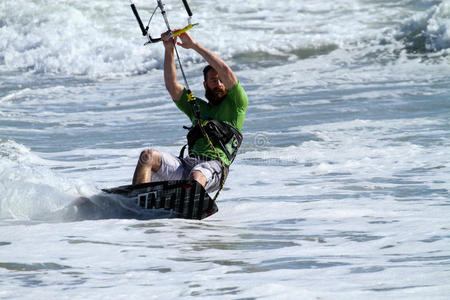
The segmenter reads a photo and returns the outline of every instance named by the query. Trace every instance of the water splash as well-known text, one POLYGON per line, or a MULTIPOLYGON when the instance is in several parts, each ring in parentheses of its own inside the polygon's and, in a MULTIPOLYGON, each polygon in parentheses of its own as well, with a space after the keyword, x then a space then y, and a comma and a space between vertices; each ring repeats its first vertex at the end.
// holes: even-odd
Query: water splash
POLYGON ((34 154, 26 147, 11 140, 0 141, 0 218, 9 218, 25 220, 29 220, 38 215, 44 215, 49 212, 56 210, 73 200, 78 192, 77 182, 72 182, 67 179, 60 176, 44 165, 45 161, 34 154))

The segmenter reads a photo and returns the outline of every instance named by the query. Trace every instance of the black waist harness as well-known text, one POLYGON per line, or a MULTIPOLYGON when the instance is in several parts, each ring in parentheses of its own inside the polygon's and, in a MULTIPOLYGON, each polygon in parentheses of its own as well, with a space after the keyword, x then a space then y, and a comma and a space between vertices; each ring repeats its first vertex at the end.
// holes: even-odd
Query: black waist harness
MULTIPOLYGON (((243 138, 242 134, 234 127, 224 122, 215 120, 204 121, 203 125, 202 125, 207 135, 215 147, 219 147, 226 155, 231 164, 233 162, 237 154, 239 148, 242 142, 243 138)), ((197 125, 189 128, 185 127, 185 128, 190 130, 187 135, 189 154, 191 155, 192 150, 197 140, 204 137, 201 129, 199 125, 197 125)), ((182 157, 184 153, 185 145, 180 152, 180 157, 182 157)))

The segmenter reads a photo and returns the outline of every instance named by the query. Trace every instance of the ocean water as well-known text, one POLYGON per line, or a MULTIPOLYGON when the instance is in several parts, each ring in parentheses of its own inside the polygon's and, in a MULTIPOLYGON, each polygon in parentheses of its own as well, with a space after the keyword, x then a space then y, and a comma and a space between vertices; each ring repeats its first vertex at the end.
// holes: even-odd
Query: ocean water
MULTIPOLYGON (((198 27, 190 32, 195 39, 225 58, 250 96, 243 132, 245 140, 218 201, 219 213, 201 221, 170 219, 137 220, 120 218, 77 221, 53 218, 54 213, 78 197, 98 194, 100 189, 130 183, 140 150, 151 147, 176 154, 184 143, 187 118, 173 105, 163 85, 163 45, 145 45, 127 1, 109 0, 86 1, 2 0, 0 4, 0 299, 409 299, 450 299, 450 1, 410 0, 269 1, 259 0, 189 1, 198 27)), ((193 51, 179 49, 191 87, 197 96, 203 96, 202 77, 203 59, 193 51)), ((166 9, 173 28, 186 25, 186 14, 180 1, 166 0, 166 9)), ((156 1, 135 0, 145 23, 156 5, 156 1)), ((160 14, 156 14, 150 30, 155 37, 165 29, 160 14)))

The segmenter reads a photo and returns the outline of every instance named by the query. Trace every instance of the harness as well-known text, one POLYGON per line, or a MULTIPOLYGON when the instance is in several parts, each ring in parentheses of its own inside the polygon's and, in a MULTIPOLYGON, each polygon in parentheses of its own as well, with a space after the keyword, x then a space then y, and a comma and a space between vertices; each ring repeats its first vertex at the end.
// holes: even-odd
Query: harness
POLYGON ((183 127, 189 130, 187 137, 188 143, 180 150, 180 158, 183 157, 186 146, 188 146, 188 152, 190 156, 195 155, 192 151, 196 142, 200 139, 205 137, 200 126, 203 127, 213 146, 220 148, 225 154, 231 164, 234 160, 241 145, 243 137, 239 130, 232 126, 222 121, 214 120, 206 120, 200 125, 198 124, 191 127, 183 127))

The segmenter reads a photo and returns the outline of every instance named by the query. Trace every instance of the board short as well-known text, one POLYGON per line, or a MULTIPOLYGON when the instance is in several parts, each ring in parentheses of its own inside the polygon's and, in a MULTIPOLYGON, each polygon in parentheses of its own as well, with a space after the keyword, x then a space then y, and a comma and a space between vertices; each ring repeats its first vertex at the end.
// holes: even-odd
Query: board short
POLYGON ((199 171, 206 177, 207 183, 204 189, 209 193, 213 192, 219 189, 221 183, 221 179, 223 171, 221 162, 218 160, 211 160, 197 156, 180 158, 169 153, 164 152, 160 152, 162 159, 162 163, 160 169, 156 172, 152 172, 151 179, 153 181, 183 180, 191 179, 192 172, 199 171))

